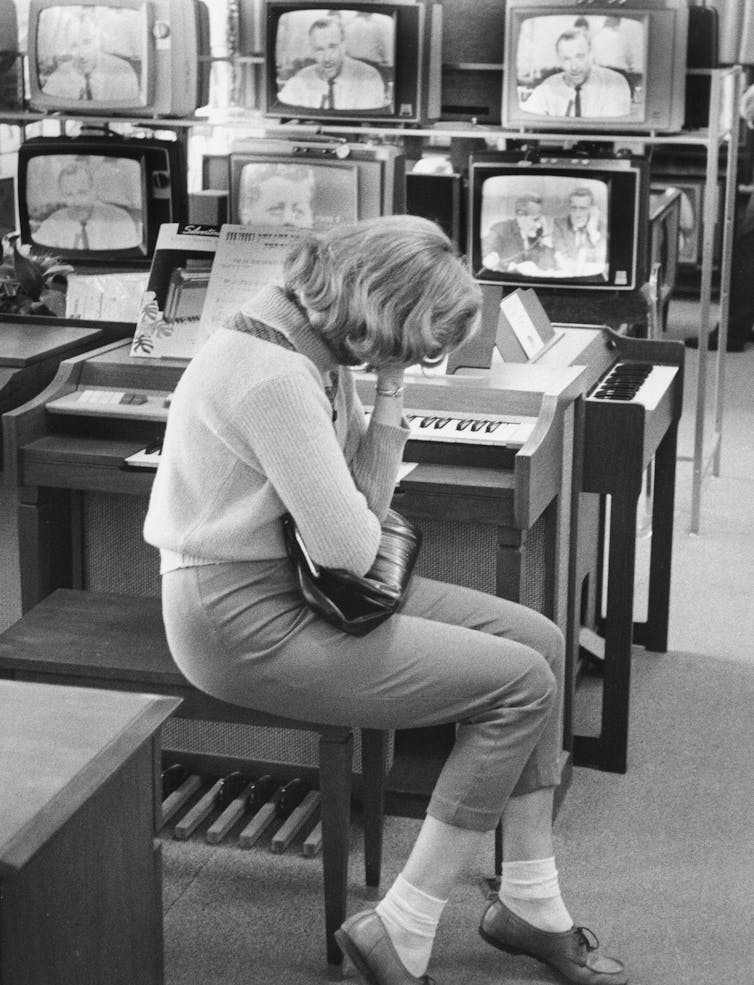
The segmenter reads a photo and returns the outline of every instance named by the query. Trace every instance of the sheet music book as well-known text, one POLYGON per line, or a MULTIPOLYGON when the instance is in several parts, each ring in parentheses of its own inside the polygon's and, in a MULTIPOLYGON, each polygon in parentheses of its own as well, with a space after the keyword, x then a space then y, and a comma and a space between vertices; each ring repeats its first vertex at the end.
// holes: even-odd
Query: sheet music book
POLYGON ((199 319, 220 234, 220 227, 190 224, 164 223, 160 227, 147 283, 142 296, 130 353, 133 357, 191 359, 199 341, 199 319))

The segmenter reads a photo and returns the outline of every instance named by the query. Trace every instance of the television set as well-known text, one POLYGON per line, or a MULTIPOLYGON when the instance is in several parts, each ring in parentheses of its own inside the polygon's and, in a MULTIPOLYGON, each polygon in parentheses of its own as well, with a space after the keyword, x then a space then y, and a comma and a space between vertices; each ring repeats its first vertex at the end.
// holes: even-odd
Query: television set
POLYGON ((648 161, 642 157, 611 156, 587 158, 568 156, 538 156, 501 152, 489 152, 471 157, 469 177, 469 232, 468 255, 473 275, 481 283, 514 288, 526 286, 563 291, 630 292, 640 287, 644 279, 649 188, 648 161))
POLYGON ((111 115, 186 116, 207 103, 209 87, 209 12, 203 0, 30 0, 28 38, 30 103, 33 109, 91 115, 111 115))
POLYGON ((265 87, 265 113, 268 117, 392 123, 421 123, 440 117, 441 7, 437 4, 353 0, 337 3, 293 3, 282 0, 266 0, 264 67, 265 87))
POLYGON ((602 0, 584 3, 577 0, 508 0, 506 10, 502 104, 502 118, 504 127, 583 132, 627 132, 670 133, 682 130, 684 121, 689 10, 686 0, 625 0, 621 5, 602 0))
POLYGON ((187 211, 186 166, 182 143, 176 139, 138 138, 94 134, 80 137, 40 137, 27 140, 19 147, 17 181, 18 210, 21 240, 36 249, 46 251, 74 263, 121 263, 138 265, 150 262, 160 225, 165 222, 185 221, 187 211))
POLYGON ((391 145, 369 146, 342 142, 268 138, 237 141, 231 147, 229 162, 229 222, 256 227, 286 225, 324 231, 338 224, 405 211, 405 160, 403 152, 391 145))

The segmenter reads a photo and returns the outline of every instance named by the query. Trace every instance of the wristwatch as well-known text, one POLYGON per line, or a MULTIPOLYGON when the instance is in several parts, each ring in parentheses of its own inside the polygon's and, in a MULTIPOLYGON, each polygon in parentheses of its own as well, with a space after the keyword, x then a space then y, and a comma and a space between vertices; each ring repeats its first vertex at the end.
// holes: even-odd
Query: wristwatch
POLYGON ((381 396, 394 398, 402 394, 406 389, 405 385, 398 385, 391 387, 381 387, 379 386, 375 387, 375 393, 381 396))

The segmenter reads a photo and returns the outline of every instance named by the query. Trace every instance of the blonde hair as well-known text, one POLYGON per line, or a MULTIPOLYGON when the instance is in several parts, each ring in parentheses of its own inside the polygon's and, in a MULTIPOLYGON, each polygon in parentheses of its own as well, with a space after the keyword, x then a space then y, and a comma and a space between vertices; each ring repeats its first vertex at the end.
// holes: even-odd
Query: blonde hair
POLYGON ((474 328, 481 304, 480 290, 458 256, 450 240, 434 222, 414 216, 396 215, 362 221, 309 237, 293 248, 286 261, 284 272, 286 288, 307 311, 312 325, 318 329, 342 362, 353 364, 364 363, 376 367, 392 363, 408 365, 434 359, 461 344, 474 328))

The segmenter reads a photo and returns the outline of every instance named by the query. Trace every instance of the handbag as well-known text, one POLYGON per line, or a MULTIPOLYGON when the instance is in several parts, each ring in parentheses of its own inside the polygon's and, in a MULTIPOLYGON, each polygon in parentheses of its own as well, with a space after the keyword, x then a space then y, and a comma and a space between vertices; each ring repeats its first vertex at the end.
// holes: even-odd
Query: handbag
POLYGON ((421 531, 399 513, 390 509, 382 525, 382 534, 376 559, 367 574, 361 577, 342 569, 326 568, 316 564, 308 553, 292 516, 288 514, 283 515, 283 527, 287 552, 294 566, 300 591, 308 607, 322 618, 346 633, 357 636, 363 636, 388 619, 399 607, 409 584, 421 545, 421 531))

